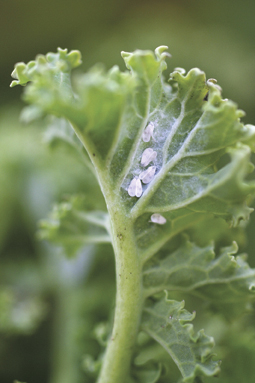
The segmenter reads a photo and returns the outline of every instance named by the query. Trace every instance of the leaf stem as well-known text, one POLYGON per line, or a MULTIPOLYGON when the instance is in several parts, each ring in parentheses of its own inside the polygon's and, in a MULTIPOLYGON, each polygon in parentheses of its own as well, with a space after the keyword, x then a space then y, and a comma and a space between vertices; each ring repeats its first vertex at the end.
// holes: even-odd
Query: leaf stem
POLYGON ((131 359, 134 349, 141 316, 143 298, 142 279, 141 264, 139 260, 133 230, 133 222, 125 216, 122 205, 114 204, 108 204, 111 217, 112 227, 112 237, 116 260, 116 280, 117 286, 116 305, 113 329, 111 334, 103 361, 103 365, 99 376, 98 383, 125 383, 129 376, 131 359))
POLYGON ((112 333, 107 345, 106 352, 103 359, 103 363, 97 383, 126 383, 130 374, 130 365, 136 342, 142 312, 143 302, 142 265, 136 244, 134 232, 134 221, 128 216, 118 193, 113 193, 114 187, 109 178, 108 173, 99 158, 98 154, 90 141, 85 136, 80 134, 78 129, 73 125, 88 153, 90 158, 96 169, 99 183, 107 204, 109 216, 109 220, 111 225, 110 229, 116 264, 116 303, 114 321, 112 333), (92 153, 96 153, 95 157, 92 153))

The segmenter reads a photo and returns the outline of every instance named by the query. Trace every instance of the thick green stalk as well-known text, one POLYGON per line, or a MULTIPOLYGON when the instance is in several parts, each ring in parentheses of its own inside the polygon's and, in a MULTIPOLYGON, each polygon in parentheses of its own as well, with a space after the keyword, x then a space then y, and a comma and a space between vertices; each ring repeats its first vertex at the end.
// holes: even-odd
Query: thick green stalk
POLYGON ((133 221, 129 216, 125 214, 125 209, 119 196, 119 192, 115 192, 117 186, 110 182, 110 178, 108 172, 104 167, 102 170, 102 164, 95 148, 93 144, 80 135, 79 130, 74 126, 75 131, 85 147, 96 170, 98 175, 98 180, 106 202, 110 218, 111 228, 112 244, 114 249, 116 266, 116 301, 114 321, 112 333, 107 346, 105 355, 103 359, 103 363, 97 383, 125 383, 130 373, 130 365, 135 345, 142 312, 143 302, 142 267, 142 263, 139 258, 135 239, 133 221))
POLYGON ((142 288, 141 267, 137 252, 133 230, 133 222, 124 214, 124 210, 120 203, 108 203, 109 211, 111 217, 113 245, 116 259, 116 280, 117 286, 116 305, 113 329, 112 334, 109 340, 105 355, 103 360, 103 364, 98 381, 98 383, 125 383, 129 375, 131 358, 134 350, 141 315, 143 294, 142 288))

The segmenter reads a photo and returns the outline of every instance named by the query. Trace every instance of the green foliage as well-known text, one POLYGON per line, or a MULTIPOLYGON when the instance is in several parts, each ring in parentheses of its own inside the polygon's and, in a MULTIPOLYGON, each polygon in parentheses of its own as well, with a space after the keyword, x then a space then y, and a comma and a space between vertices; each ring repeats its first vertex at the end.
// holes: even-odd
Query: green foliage
POLYGON ((110 243, 111 239, 109 233, 108 215, 105 212, 95 211, 90 212, 91 206, 91 201, 81 196, 71 197, 70 201, 62 203, 57 206, 55 206, 49 219, 41 222, 39 236, 40 239, 46 239, 62 246, 67 254, 71 256, 74 254, 86 244, 93 243, 110 243))
POLYGON ((212 244, 204 248, 200 248, 192 243, 186 242, 171 254, 165 255, 163 259, 153 261, 151 265, 147 264, 144 270, 144 290, 147 297, 163 290, 178 290, 188 292, 200 297, 206 300, 221 304, 226 304, 239 301, 244 303, 254 292, 254 284, 255 270, 250 268, 246 262, 244 256, 233 257, 237 250, 235 242, 231 247, 221 249, 219 256, 216 259, 212 244))
MULTIPOLYGON (((26 65, 20 62, 13 71, 13 85, 28 83, 23 97, 30 105, 22 116, 27 120, 47 114, 66 120, 54 119, 47 137, 52 144, 62 142, 77 150, 86 167, 86 177, 95 176, 85 197, 73 197, 55 207, 49 219, 41 223, 40 237, 62 246, 68 255, 74 255, 87 243, 94 244, 111 242, 115 253, 117 294, 114 322, 108 338, 105 353, 92 356, 84 355, 83 368, 93 376, 99 372, 98 383, 140 382, 147 383, 164 382, 168 353, 180 371, 182 381, 191 383, 205 380, 219 373, 219 363, 212 358, 213 339, 200 330, 195 335, 191 322, 195 316, 184 309, 184 302, 160 298, 163 290, 168 290, 169 297, 188 293, 209 302, 212 309, 227 316, 226 311, 244 310, 253 297, 255 282, 255 271, 249 268, 244 256, 236 256, 237 245, 229 243, 215 254, 214 247, 209 241, 219 239, 219 232, 214 228, 207 234, 208 223, 217 218, 221 226, 224 219, 229 226, 223 225, 225 241, 232 240, 241 221, 247 220, 252 210, 248 205, 255 193, 255 182, 249 177, 253 169, 250 159, 255 140, 255 128, 251 125, 244 126, 239 119, 244 115, 233 102, 221 97, 221 89, 212 78, 206 81, 205 74, 197 68, 191 70, 185 75, 184 69, 176 68, 167 84, 162 74, 166 67, 166 46, 156 48, 155 54, 150 51, 121 52, 128 71, 123 73, 116 67, 107 72, 100 66, 96 66, 87 73, 77 75, 71 82, 70 71, 80 63, 79 52, 58 49, 58 53, 39 57, 26 65), (137 359, 146 348, 141 349, 137 343, 139 329, 144 331, 161 346, 155 347, 145 363, 137 364, 137 359), (99 186, 105 199, 108 212, 98 196, 99 186), (147 169, 150 173, 149 183, 140 175, 147 169), (192 238, 197 238, 204 245, 193 243, 192 238), (181 233, 189 233, 191 240, 187 240, 181 233), (148 148, 154 157, 148 159, 148 148)), ((96 334, 103 348, 102 337, 96 329, 96 334)))
POLYGON ((213 348, 214 344, 213 338, 205 335, 202 329, 198 334, 194 334, 193 326, 187 323, 193 320, 195 316, 184 309, 184 302, 178 302, 171 300, 163 299, 151 306, 144 309, 144 313, 142 329, 146 332, 162 346, 169 354, 177 365, 183 377, 183 382, 193 382, 196 376, 216 376, 219 372, 219 363, 212 361, 211 349, 213 348))

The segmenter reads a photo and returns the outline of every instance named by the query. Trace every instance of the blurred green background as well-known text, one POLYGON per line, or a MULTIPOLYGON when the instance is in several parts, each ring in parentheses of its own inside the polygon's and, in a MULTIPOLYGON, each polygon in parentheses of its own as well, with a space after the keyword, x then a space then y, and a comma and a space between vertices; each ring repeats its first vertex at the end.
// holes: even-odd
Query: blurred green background
MULTIPOLYGON (((107 308, 102 305, 100 312, 92 305, 104 291, 93 290, 93 284, 90 279, 100 259, 100 249, 87 248, 86 259, 82 258, 84 272, 81 278, 77 273, 78 262, 74 261, 67 267, 48 245, 38 243, 35 238, 37 220, 46 216, 54 201, 59 201, 69 194, 83 192, 88 186, 81 162, 63 149, 51 152, 42 142, 41 122, 27 127, 19 124, 19 114, 23 104, 20 100, 22 87, 9 88, 10 75, 16 62, 32 60, 38 53, 44 54, 58 47, 81 50, 83 58, 82 70, 86 70, 97 62, 103 62, 108 69, 116 63, 124 70, 124 65, 119 51, 132 51, 136 49, 154 49, 160 45, 168 45, 172 57, 169 61, 168 73, 178 66, 187 69, 198 67, 206 72, 208 78, 216 78, 223 89, 223 97, 233 99, 246 113, 245 122, 255 124, 255 25, 254 21, 255 3, 248 0, 239 1, 223 0, 121 0, 46 0, 42 1, 24 0, 0 0, 0 7, 0 192, 0 383, 11 382, 16 379, 30 383, 74 383, 73 363, 68 356, 73 355, 72 342, 67 340, 64 347, 69 350, 62 357, 56 338, 61 337, 61 328, 84 328, 84 323, 59 323, 60 312, 67 317, 70 310, 63 302, 63 296, 73 302, 73 291, 78 292, 75 299, 80 300, 84 287, 79 278, 91 282, 86 304, 102 322, 107 319, 107 308), (62 366, 63 375, 52 366, 57 363, 62 366)), ((242 367, 242 374, 247 373, 247 378, 241 381, 254 383, 255 375, 247 372, 255 359, 255 346, 250 346, 251 338, 254 344, 254 331, 241 342, 245 364, 251 357, 251 365, 242 367)), ((248 251, 251 266, 255 266, 254 214, 248 228, 248 242, 243 248, 248 251)), ((82 346, 82 354, 88 352, 87 347, 92 354, 98 352, 94 343, 88 338, 86 347, 82 346)), ((109 299, 113 299, 114 285, 109 282, 109 299)), ((80 308, 76 318, 82 317, 88 308, 80 308)), ((233 376, 225 382, 240 382, 240 377, 233 376)), ((84 382, 93 382, 93 377, 81 377, 84 382)), ((92 319, 87 319, 86 327, 90 332, 92 319)), ((113 270, 112 261, 104 267, 113 270)), ((88 336, 83 334, 76 337, 83 340, 88 336)), ((113 281, 113 271, 109 271, 113 281)), ((228 354, 230 361, 234 359, 228 354)), ((76 308, 81 306, 78 302, 76 308)))

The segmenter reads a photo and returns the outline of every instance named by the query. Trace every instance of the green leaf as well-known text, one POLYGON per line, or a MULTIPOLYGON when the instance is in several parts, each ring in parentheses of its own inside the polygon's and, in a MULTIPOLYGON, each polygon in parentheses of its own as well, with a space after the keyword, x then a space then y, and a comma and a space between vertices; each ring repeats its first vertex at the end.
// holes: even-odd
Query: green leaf
POLYGON ((93 166, 84 147, 72 128, 71 124, 67 120, 58 118, 52 118, 50 123, 49 123, 45 132, 44 133, 44 139, 47 144, 52 148, 62 145, 69 149, 73 149, 79 156, 85 166, 96 176, 94 167, 93 166))
POLYGON ((83 147, 80 141, 77 137, 70 124, 67 120, 58 118, 52 118, 50 122, 49 124, 48 122, 47 128, 44 134, 44 138, 46 142, 49 146, 54 147, 60 144, 64 144, 77 150, 78 151, 82 151, 83 147))
POLYGON ((236 241, 240 247, 244 248, 247 244, 247 238, 246 231, 247 221, 243 221, 236 227, 229 227, 228 223, 224 220, 220 218, 208 216, 208 219, 202 220, 187 230, 188 237, 192 239, 190 240, 195 243, 201 247, 205 247, 213 241, 216 248, 219 248, 228 246, 234 241, 236 241), (200 234, 203 233, 203 235, 200 234))
POLYGON ((215 257, 214 247, 211 245, 201 248, 190 242, 187 241, 175 251, 167 255, 162 259, 156 260, 145 267, 143 281, 145 289, 145 295, 149 296, 155 293, 165 290, 177 290, 194 294, 210 302, 218 304, 245 303, 254 297, 255 285, 255 269, 251 269, 245 261, 244 255, 234 257, 238 249, 236 242, 230 247, 221 249, 219 256, 215 257))
POLYGON ((183 378, 183 382, 193 382, 197 376, 216 376, 219 372, 219 363, 212 360, 212 356, 211 351, 214 345, 213 337, 206 336, 202 329, 196 334, 194 334, 193 326, 189 322, 193 320, 195 315, 190 313, 184 309, 184 302, 178 302, 165 298, 144 309, 144 313, 142 321, 142 329, 161 345, 169 354, 179 369, 183 378))
POLYGON ((239 119, 245 114, 238 109, 235 103, 221 97, 221 89, 213 79, 206 81, 204 72, 196 68, 189 71, 186 75, 184 70, 177 68, 170 76, 170 84, 166 83, 162 74, 166 67, 167 47, 158 47, 155 52, 138 50, 132 53, 121 52, 129 72, 121 73, 116 66, 106 73, 101 66, 94 67, 86 74, 77 76, 71 85, 70 73, 71 68, 77 66, 80 60, 76 51, 68 53, 64 50, 59 50, 57 54, 38 56, 36 60, 27 64, 17 64, 13 76, 18 79, 14 84, 30 81, 25 91, 25 98, 36 110, 64 117, 70 121, 101 177, 105 179, 114 194, 121 194, 123 213, 136 220, 135 231, 139 254, 145 261, 158 251, 173 236, 191 226, 209 215, 223 218, 235 226, 242 220, 248 219, 251 210, 247 205, 247 199, 255 192, 255 181, 247 181, 247 176, 253 168, 249 161, 251 148, 247 145, 254 147, 255 128, 251 125, 244 126, 239 119), (138 176, 147 168, 141 165, 141 158, 145 148, 150 148, 157 152, 157 157, 152 164, 156 166, 155 176, 150 183, 142 185, 143 193, 139 198, 129 196, 128 189, 133 178, 138 176), (145 129, 151 121, 154 125, 154 132, 149 142, 144 142, 142 138, 145 129), (151 222, 150 218, 153 213, 160 213, 167 220, 166 224, 161 226, 151 222), (208 101, 205 99, 209 91, 208 101))
MULTIPOLYGON (((14 73, 22 85, 26 79, 33 82, 26 88, 25 99, 45 112, 63 116, 70 120, 90 155, 96 156, 102 172, 109 174, 112 179, 114 189, 121 194, 127 210, 135 219, 147 211, 146 220, 151 213, 162 213, 170 224, 183 216, 210 213, 222 217, 236 225, 240 219, 247 219, 251 210, 244 205, 248 194, 254 193, 255 183, 246 181, 246 176, 252 169, 249 162, 250 148, 239 142, 252 143, 255 135, 255 128, 251 125, 243 126, 239 119, 244 115, 232 101, 221 99, 220 87, 211 80, 206 81, 204 72, 196 68, 191 70, 186 76, 179 70, 174 71, 170 77, 171 86, 166 84, 161 73, 166 67, 166 47, 159 47, 155 52, 138 50, 133 53, 121 53, 130 72, 122 74, 116 66, 107 73, 100 67, 96 67, 86 74, 78 77, 75 91, 71 88, 70 73, 72 66, 78 65, 79 60, 69 59, 79 54, 60 50, 57 54, 36 57, 36 61, 28 64, 18 64, 14 73), (132 179, 144 170, 141 161, 142 152, 149 147, 158 153, 154 163, 156 170, 156 175, 150 183, 143 186, 143 194, 139 199, 129 196, 127 190, 132 179), (154 137, 148 142, 143 142, 142 135, 149 122, 154 122, 154 137), (222 167, 220 163, 221 157, 226 153, 230 155, 229 162, 222 167), (209 90, 209 99, 204 100, 209 90)), ((145 230, 149 230, 152 225, 147 223, 145 230)))
MULTIPOLYGON (((253 167, 250 162, 251 149, 255 147, 255 128, 251 125, 244 126, 240 120, 243 114, 232 101, 222 99, 221 90, 214 80, 206 80, 204 72, 196 68, 187 72, 178 67, 170 76, 170 83, 166 83, 162 73, 166 67, 166 46, 156 48, 156 52, 138 50, 132 53, 122 52, 128 71, 122 74, 116 66, 107 72, 100 66, 95 66, 86 74, 77 76, 71 82, 70 71, 80 63, 79 53, 60 49, 57 54, 38 56, 34 62, 17 64, 13 76, 17 79, 12 85, 29 83, 25 91, 24 98, 31 106, 24 115, 28 120, 48 113, 66 119, 88 153, 87 162, 94 167, 111 216, 111 231, 106 213, 91 212, 93 207, 87 201, 84 206, 72 201, 59 205, 49 220, 41 225, 41 236, 61 245, 70 256, 86 243, 113 242, 117 263, 117 306, 114 329, 118 329, 113 342, 109 341, 102 371, 106 371, 118 381, 128 378, 129 362, 135 341, 127 329, 129 325, 135 335, 137 329, 132 328, 133 322, 137 327, 140 318, 142 287, 139 275, 143 265, 159 251, 159 257, 151 263, 146 264, 144 271, 145 298, 164 289, 190 292, 218 304, 227 305, 231 302, 244 302, 254 288, 254 272, 248 268, 243 257, 232 258, 236 248, 225 249, 215 259, 212 246, 200 248, 187 242, 177 250, 168 250, 172 245, 170 240, 179 233, 188 230, 201 237, 204 231, 203 224, 216 217, 224 220, 234 227, 242 220, 247 220, 252 209, 248 207, 255 191, 255 182, 249 179, 253 167), (149 149, 153 156, 151 162, 146 155, 149 149), (124 347, 119 342, 124 339, 128 346, 124 347), (118 336, 122 330, 125 337, 118 336), (117 366, 112 367, 113 358, 117 366), (134 265, 133 273, 129 270, 134 265)), ((142 328, 170 354, 181 372, 184 382, 198 381, 200 376, 215 376, 219 370, 218 363, 212 360, 213 340, 200 331, 194 336, 193 327, 188 322, 195 317, 183 308, 185 304, 165 299, 147 306, 144 311, 142 328)), ((158 369, 150 366, 147 374, 141 366, 140 375, 134 378, 146 382, 158 380, 158 369)), ((54 134, 74 147, 75 139, 64 127, 61 134, 54 134)), ((100 366, 89 362, 92 372, 98 370, 100 366)))
POLYGON ((169 358, 168 352, 158 343, 153 340, 149 335, 142 331, 139 335, 147 336, 149 341, 143 346, 138 355, 135 359, 134 362, 136 366, 144 366, 144 368, 150 364, 157 366, 160 362, 160 366, 162 366, 162 370, 160 378, 160 382, 165 383, 175 382, 179 381, 180 373, 178 368, 173 360, 169 358))
POLYGON ((109 232, 108 216, 105 212, 99 211, 89 211, 90 204, 90 200, 86 200, 87 197, 77 196, 72 198, 68 201, 55 206, 49 218, 40 222, 40 230, 38 234, 40 239, 46 239, 53 243, 62 247, 68 256, 73 256, 86 244, 111 243, 111 238, 109 232))
MULTIPOLYGON (((154 79, 158 83, 156 90, 148 84, 153 102, 157 98, 157 103, 148 105, 148 115, 146 125, 150 120, 155 124, 154 135, 155 139, 148 144, 140 140, 135 149, 136 155, 129 164, 122 186, 126 188, 132 177, 139 174, 142 168, 139 162, 143 151, 148 146, 158 153, 154 162, 157 167, 157 173, 152 182, 144 188, 144 195, 138 200, 134 200, 133 215, 138 216, 143 211, 164 213, 171 221, 173 212, 180 208, 195 212, 212 212, 235 222, 240 218, 238 213, 233 214, 233 204, 239 210, 243 210, 243 201, 246 195, 254 191, 254 183, 248 185, 242 181, 250 169, 248 164, 249 148, 240 145, 235 149, 230 147, 235 146, 238 142, 247 140, 247 136, 254 136, 254 128, 250 126, 244 127, 240 122, 240 118, 243 114, 233 102, 221 99, 220 92, 217 86, 210 81, 206 83, 204 73, 197 69, 193 69, 185 76, 177 71, 171 75, 171 79, 177 89, 173 88, 164 93, 164 86, 161 79, 154 79), (218 164, 220 158, 226 153, 231 153, 231 162, 221 169, 218 164), (230 187, 230 183, 234 184, 231 195, 226 195, 230 187), (209 100, 204 102, 204 97, 209 89, 209 100)), ((141 66, 146 67, 145 59, 142 63, 136 60, 133 64, 132 70, 138 75, 141 70, 141 66)), ((135 52, 133 56, 146 55, 146 52, 135 52)), ((247 217, 247 211, 242 211, 241 216, 247 217)))
POLYGON ((43 82, 42 74, 44 74, 47 79, 50 79, 59 84, 63 81, 63 75, 66 73, 70 73, 71 69, 75 68, 81 64, 81 56, 79 51, 72 51, 67 54, 67 49, 58 48, 58 53, 48 53, 46 56, 40 55, 37 56, 35 61, 30 61, 27 65, 23 62, 15 64, 15 68, 12 73, 12 77, 17 79, 11 83, 11 87, 18 85, 26 85, 29 81, 33 81, 37 76, 37 78, 41 77, 42 84, 43 82))
POLYGON ((128 94, 133 87, 133 82, 129 75, 125 73, 121 73, 116 66, 106 74, 102 66, 97 66, 91 69, 88 73, 81 76, 77 79, 76 83, 77 91, 73 90, 71 85, 70 72, 72 68, 78 66, 80 62, 80 58, 77 51, 73 51, 68 54, 66 50, 59 49, 57 54, 51 53, 45 56, 37 56, 35 61, 31 61, 26 66, 23 62, 17 64, 12 76, 19 80, 12 82, 11 87, 19 84, 24 85, 30 81, 25 91, 24 97, 27 102, 31 104, 33 109, 40 110, 45 113, 64 117, 70 120, 74 125, 79 127, 78 135, 84 144, 84 135, 90 142, 90 148, 94 142, 95 151, 98 151, 97 155, 104 157, 115 138, 115 129, 118 128, 125 103, 128 94))

